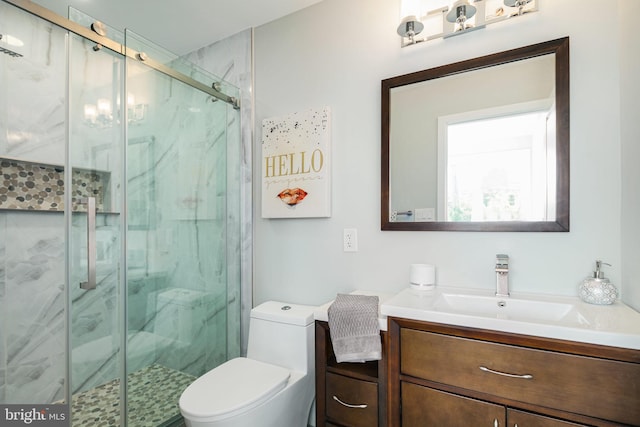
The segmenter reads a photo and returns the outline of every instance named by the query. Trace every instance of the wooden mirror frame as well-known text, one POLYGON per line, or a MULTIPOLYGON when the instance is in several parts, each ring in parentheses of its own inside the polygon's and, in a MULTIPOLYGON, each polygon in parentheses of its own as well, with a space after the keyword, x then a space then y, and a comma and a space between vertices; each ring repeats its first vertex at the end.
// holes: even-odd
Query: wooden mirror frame
POLYGON ((497 53, 382 80, 381 89, 381 135, 382 139, 381 164, 381 230, 422 231, 489 231, 520 232, 569 232, 570 156, 570 110, 569 87, 569 37, 558 39, 497 53), (437 221, 427 222, 393 222, 389 221, 390 189, 390 96, 393 88, 495 66, 547 54, 555 54, 556 134, 556 213, 554 221, 498 221, 452 222, 437 221))

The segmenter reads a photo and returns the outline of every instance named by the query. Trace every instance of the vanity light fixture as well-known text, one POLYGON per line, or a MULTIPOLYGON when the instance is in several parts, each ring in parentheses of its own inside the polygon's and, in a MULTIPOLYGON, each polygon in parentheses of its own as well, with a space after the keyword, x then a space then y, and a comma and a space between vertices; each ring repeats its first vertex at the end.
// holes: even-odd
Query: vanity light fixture
POLYGON ((456 31, 464 31, 473 27, 465 22, 472 17, 476 14, 477 8, 469 3, 467 0, 459 0, 454 3, 452 7, 446 16, 446 20, 457 25, 456 31))
POLYGON ((446 38, 483 28, 488 25, 526 14, 538 10, 538 0, 401 0, 401 20, 396 32, 402 38, 401 47, 405 47, 434 39, 446 38))
POLYGON ((528 12, 524 10, 525 6, 531 2, 533 0, 504 0, 505 7, 506 6, 511 7, 518 8, 517 16, 519 16, 526 12, 528 12))
POLYGON ((409 44, 413 44, 416 43, 415 36, 421 33, 425 26, 419 21, 415 15, 411 15, 413 16, 408 16, 403 19, 397 29, 397 33, 403 38, 409 38, 409 44))

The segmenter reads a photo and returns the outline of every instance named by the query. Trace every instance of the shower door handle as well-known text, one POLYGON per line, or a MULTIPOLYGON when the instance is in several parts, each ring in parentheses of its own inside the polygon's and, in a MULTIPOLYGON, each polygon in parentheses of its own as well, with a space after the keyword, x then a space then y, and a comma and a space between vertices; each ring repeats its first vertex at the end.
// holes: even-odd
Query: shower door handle
POLYGON ((82 203, 86 203, 87 207, 87 281, 80 283, 80 288, 86 290, 91 290, 96 288, 96 204, 95 197, 88 197, 82 200, 82 203))

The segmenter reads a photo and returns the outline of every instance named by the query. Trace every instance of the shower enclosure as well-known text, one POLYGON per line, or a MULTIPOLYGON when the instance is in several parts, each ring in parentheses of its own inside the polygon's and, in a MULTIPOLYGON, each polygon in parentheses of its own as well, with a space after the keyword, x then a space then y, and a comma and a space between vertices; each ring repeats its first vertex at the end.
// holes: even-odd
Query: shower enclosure
POLYGON ((240 263, 237 258, 240 236, 238 182, 239 118, 238 89, 180 59, 130 31, 119 32, 72 9, 68 20, 24 0, 0 0, 0 263, 0 404, 69 404, 73 426, 113 425, 158 426, 179 422, 178 397, 196 377, 240 353, 240 263))

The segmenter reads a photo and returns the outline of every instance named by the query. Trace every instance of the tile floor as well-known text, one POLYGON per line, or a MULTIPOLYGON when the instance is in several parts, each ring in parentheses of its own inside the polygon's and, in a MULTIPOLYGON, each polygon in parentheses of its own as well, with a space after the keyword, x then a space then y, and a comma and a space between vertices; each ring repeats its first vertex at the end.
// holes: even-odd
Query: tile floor
MULTIPOLYGON (((167 368, 157 363, 128 375, 127 391, 128 413, 127 427, 155 427, 181 425, 181 419, 178 404, 179 397, 185 388, 194 381, 195 377, 185 373, 167 368)), ((72 401, 73 427, 85 426, 90 427, 118 426, 120 408, 119 403, 120 383, 117 379, 93 389, 74 395, 72 401)))

